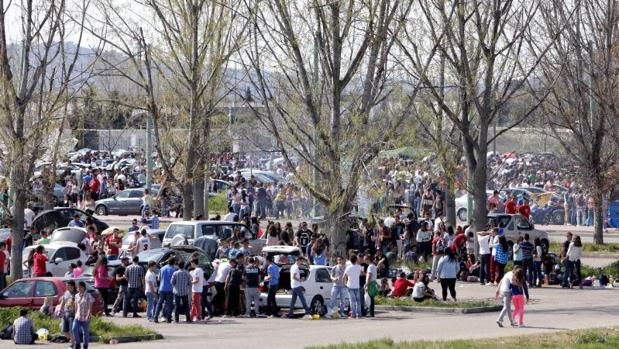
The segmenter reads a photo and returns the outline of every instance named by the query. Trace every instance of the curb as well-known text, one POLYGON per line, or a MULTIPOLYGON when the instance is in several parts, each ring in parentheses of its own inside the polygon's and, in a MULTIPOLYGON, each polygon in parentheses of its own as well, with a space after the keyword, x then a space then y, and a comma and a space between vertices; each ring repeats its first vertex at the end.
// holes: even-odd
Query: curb
POLYGON ((157 334, 148 335, 140 336, 130 336, 112 337, 104 341, 101 341, 101 338, 96 336, 91 337, 91 342, 96 342, 110 344, 110 342, 115 341, 115 343, 124 343, 139 342, 144 341, 159 340, 164 338, 162 335, 157 333, 157 334))
POLYGON ((383 305, 377 305, 375 309, 384 310, 411 312, 436 313, 447 314, 457 313, 458 314, 470 314, 501 311, 502 307, 501 305, 481 307, 465 308, 432 307, 414 306, 405 306, 383 305))

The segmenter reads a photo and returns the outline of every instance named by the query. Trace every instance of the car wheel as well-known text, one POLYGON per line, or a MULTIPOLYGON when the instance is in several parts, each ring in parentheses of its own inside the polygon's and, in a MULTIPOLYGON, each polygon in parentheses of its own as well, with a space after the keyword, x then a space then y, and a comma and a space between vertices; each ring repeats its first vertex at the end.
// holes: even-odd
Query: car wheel
POLYGON ((98 215, 104 216, 108 214, 107 209, 104 205, 100 205, 96 207, 95 211, 97 214, 98 215))
POLYGON ((552 224, 557 225, 563 225, 564 223, 564 212, 558 211, 557 211, 553 213, 552 224))
POLYGON ((468 220, 467 209, 461 208, 457 213, 458 219, 463 222, 466 222, 468 220))
POLYGON ((320 296, 318 295, 313 298, 310 304, 310 313, 313 314, 317 314, 321 316, 323 316, 328 312, 324 303, 324 299, 320 296))

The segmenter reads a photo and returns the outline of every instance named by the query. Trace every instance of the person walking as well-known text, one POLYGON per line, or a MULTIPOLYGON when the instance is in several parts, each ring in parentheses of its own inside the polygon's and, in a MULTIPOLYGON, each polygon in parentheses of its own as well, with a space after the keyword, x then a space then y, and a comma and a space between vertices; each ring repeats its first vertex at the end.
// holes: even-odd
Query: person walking
POLYGON ((127 317, 128 312, 131 306, 133 313, 133 318, 139 318, 138 312, 138 300, 144 288, 145 273, 143 267, 139 265, 139 256, 134 256, 132 260, 132 264, 126 268, 125 273, 127 278, 128 286, 123 306, 123 317, 127 317))
POLYGON ((190 313, 189 294, 192 288, 192 276, 184 269, 185 265, 184 261, 178 261, 178 269, 172 274, 171 283, 173 287, 174 301, 174 322, 179 324, 179 317, 181 309, 184 309, 187 324, 192 322, 190 313))
POLYGON ((330 275, 331 279, 333 283, 332 286, 330 299, 327 312, 327 318, 332 318, 335 308, 336 301, 337 301, 339 297, 339 313, 340 317, 344 318, 346 316, 344 303, 345 299, 345 295, 346 287, 343 279, 346 266, 343 257, 339 256, 336 259, 336 265, 332 269, 330 275))
POLYGON ((344 272, 344 279, 346 283, 348 290, 350 303, 351 313, 349 319, 358 319, 361 315, 360 303, 359 280, 362 270, 361 266, 357 263, 358 259, 357 255, 353 254, 350 258, 350 264, 346 268, 344 272))
POLYGON ((253 300, 255 316, 259 316, 259 305, 260 293, 258 289, 260 282, 260 271, 258 258, 252 257, 248 258, 248 265, 244 268, 243 273, 243 279, 245 283, 246 287, 245 292, 245 309, 246 307, 245 317, 251 317, 251 310, 252 302, 253 300))
POLYGON ((512 314, 513 321, 516 322, 516 317, 518 317, 518 321, 517 323, 518 327, 524 327, 524 316, 525 294, 527 303, 529 299, 527 284, 524 279, 514 278, 513 277, 510 287, 512 302, 514 305, 514 310, 512 314))
POLYGON ((582 283, 581 266, 582 244, 580 236, 576 235, 570 243, 567 252, 567 258, 571 267, 569 271, 566 267, 566 275, 570 278, 569 287, 573 287, 575 280, 571 279, 575 270, 575 275, 578 282, 580 290, 583 288, 582 283))
MULTIPOLYGON (((129 257, 123 256, 121 259, 121 263, 114 271, 114 276, 116 283, 118 286, 118 293, 115 301, 112 307, 112 316, 121 311, 124 299, 126 295, 127 289, 127 279, 125 275, 126 268, 129 266, 129 257)), ((74 276, 75 274, 75 268, 74 270, 74 276)))
POLYGON ((306 316, 310 314, 304 294, 305 290, 302 283, 306 280, 301 275, 300 267, 306 259, 300 255, 290 269, 290 284, 292 295, 289 307, 288 318, 292 318, 296 303, 297 297, 300 301, 305 311, 306 316))
POLYGON ((83 348, 87 349, 89 345, 89 327, 91 316, 91 309, 95 299, 86 291, 86 285, 84 281, 80 281, 78 284, 78 291, 74 298, 75 306, 75 317, 73 321, 72 330, 75 343, 74 349, 80 349, 83 342, 83 348))
POLYGON ((268 283, 267 308, 267 316, 270 318, 278 316, 278 310, 276 302, 276 294, 279 287, 280 267, 273 262, 273 258, 270 254, 266 258, 266 268, 267 274, 265 277, 264 281, 268 283))
POLYGON ((145 293, 147 300, 146 317, 148 321, 155 321, 155 310, 158 296, 157 283, 156 266, 156 262, 152 260, 148 262, 148 269, 145 275, 145 293))
POLYGON ((170 258, 167 263, 160 271, 159 297, 157 303, 154 320, 155 324, 159 322, 159 316, 161 312, 168 323, 172 321, 171 317, 171 313, 173 300, 173 288, 171 280, 172 276, 175 271, 174 262, 175 262, 174 258, 170 258))
POLYGON ((512 295, 511 290, 511 285, 513 280, 524 282, 525 275, 524 270, 521 266, 516 266, 512 271, 505 273, 498 286, 496 292, 496 298, 502 297, 503 303, 503 307, 496 322, 499 327, 503 327, 503 318, 507 315, 508 319, 513 327, 516 324, 513 320, 511 308, 512 295))
POLYGON ((107 258, 104 256, 100 256, 95 264, 93 269, 94 283, 94 287, 98 290, 102 297, 103 301, 104 312, 106 316, 110 316, 110 311, 108 307, 109 290, 112 286, 112 279, 109 274, 107 263, 107 258))
POLYGON ((457 259, 456 259, 452 250, 448 248, 445 250, 445 254, 438 263, 437 269, 437 273, 442 289, 442 297, 443 301, 447 301, 447 290, 449 289, 450 294, 455 303, 456 299, 456 293, 455 286, 456 282, 457 274, 460 268, 460 264, 457 259))

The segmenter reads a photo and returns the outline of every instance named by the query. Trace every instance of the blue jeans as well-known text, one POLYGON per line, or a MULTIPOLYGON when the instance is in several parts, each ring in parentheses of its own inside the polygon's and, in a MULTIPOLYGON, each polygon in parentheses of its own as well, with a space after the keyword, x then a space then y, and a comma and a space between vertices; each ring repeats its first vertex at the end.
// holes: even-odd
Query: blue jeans
POLYGON ((171 314, 173 298, 173 294, 172 291, 160 291, 158 300, 157 305, 155 311, 155 320, 153 321, 158 321, 158 317, 163 309, 163 316, 167 319, 165 320, 171 321, 171 314))
POLYGON ((345 317, 345 307, 344 302, 345 296, 346 286, 340 285, 333 285, 332 287, 329 305, 328 306, 328 314, 331 315, 333 314, 334 307, 337 300, 339 297, 339 313, 341 317, 345 317))
POLYGON ((358 288, 354 289, 353 288, 349 288, 348 290, 350 302, 351 312, 352 317, 357 317, 361 316, 360 301, 360 295, 359 290, 358 288))
POLYGON ((174 295, 175 307, 174 306, 175 316, 175 322, 179 322, 179 317, 181 310, 183 310, 185 315, 186 319, 187 322, 191 322, 191 318, 190 314, 191 306, 189 302, 189 296, 187 295, 179 296, 181 295, 174 295))
POLYGON ((562 286, 565 287, 570 286, 570 281, 573 271, 574 267, 574 263, 573 262, 568 260, 569 259, 565 259, 564 263, 565 265, 565 269, 562 280, 562 286))
POLYGON ((123 317, 126 317, 129 310, 129 306, 131 305, 133 312, 134 315, 137 315, 138 305, 138 301, 140 296, 141 290, 140 288, 128 288, 126 293, 125 295, 125 299, 123 305, 123 317))
POLYGON ((81 343, 80 334, 80 328, 83 332, 83 348, 88 348, 89 342, 89 321, 81 321, 74 319, 72 326, 72 331, 75 341, 76 347, 79 347, 81 343))
POLYGON ((541 265, 541 261, 534 261, 530 280, 529 283, 532 285, 541 285, 542 283, 542 278, 541 265))
POLYGON ((288 315, 291 316, 293 315, 294 309, 296 302, 297 298, 299 298, 304 309, 306 315, 309 314, 309 309, 307 305, 306 300, 304 296, 304 289, 301 287, 297 287, 292 289, 292 296, 290 304, 289 309, 288 315))
POLYGON ((148 320, 154 320, 155 316, 156 300, 157 300, 156 295, 150 292, 146 292, 145 294, 147 299, 147 303, 146 316, 148 320))

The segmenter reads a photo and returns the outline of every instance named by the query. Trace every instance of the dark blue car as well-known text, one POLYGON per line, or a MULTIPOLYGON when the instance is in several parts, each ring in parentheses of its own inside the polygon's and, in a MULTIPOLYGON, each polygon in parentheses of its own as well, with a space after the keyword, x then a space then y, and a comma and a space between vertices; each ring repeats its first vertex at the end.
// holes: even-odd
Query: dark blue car
POLYGON ((607 223, 608 227, 613 228, 619 228, 619 200, 617 200, 610 203, 608 209, 607 223))

